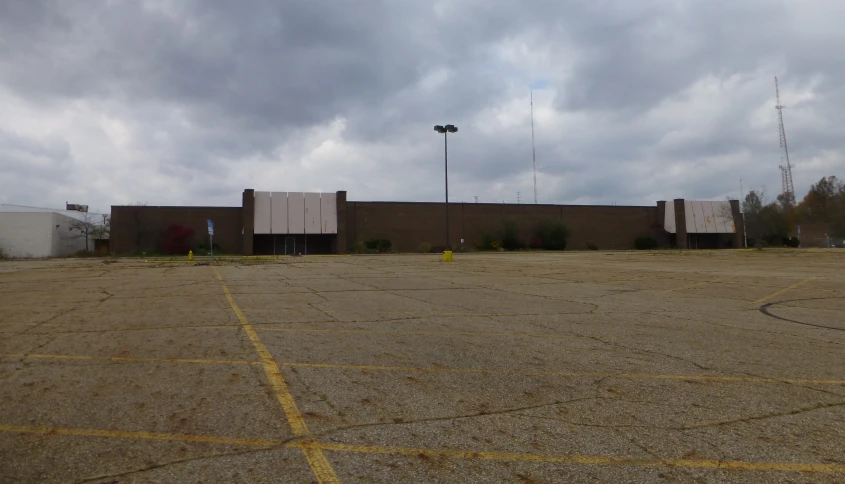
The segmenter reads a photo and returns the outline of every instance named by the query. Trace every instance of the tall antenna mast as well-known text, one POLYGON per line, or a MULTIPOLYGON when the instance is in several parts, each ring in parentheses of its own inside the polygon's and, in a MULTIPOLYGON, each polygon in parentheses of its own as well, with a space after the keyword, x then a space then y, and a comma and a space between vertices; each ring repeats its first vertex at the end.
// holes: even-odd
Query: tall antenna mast
POLYGON ((785 201, 791 206, 795 206, 795 196, 792 172, 792 168, 789 157, 787 141, 784 124, 782 111, 784 107, 781 103, 780 99, 778 79, 775 76, 776 97, 777 103, 775 107, 778 111, 780 147, 784 150, 785 161, 785 165, 779 165, 782 172, 782 193, 785 201))
POLYGON ((534 191, 534 203, 538 204, 537 191, 536 163, 535 137, 534 134, 533 102, 533 91, 532 89, 530 96, 531 122, 532 146, 532 163, 533 169, 534 191))

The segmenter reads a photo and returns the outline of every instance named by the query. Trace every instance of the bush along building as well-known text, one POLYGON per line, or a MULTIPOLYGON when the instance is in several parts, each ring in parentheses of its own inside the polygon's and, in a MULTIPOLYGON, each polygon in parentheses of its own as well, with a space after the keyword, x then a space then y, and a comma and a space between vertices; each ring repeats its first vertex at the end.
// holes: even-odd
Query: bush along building
POLYGON ((161 206, 112 206, 110 247, 115 254, 159 253, 182 253, 207 247, 207 220, 213 220, 215 227, 214 246, 220 253, 249 255, 338 254, 353 252, 419 252, 440 251, 449 246, 455 250, 481 250, 533 248, 607 250, 662 247, 693 248, 725 248, 742 246, 743 234, 738 202, 658 201, 655 206, 608 206, 529 204, 449 203, 449 240, 446 240, 446 209, 445 203, 348 201, 345 190, 334 193, 265 192, 248 189, 243 191, 241 207, 161 206))

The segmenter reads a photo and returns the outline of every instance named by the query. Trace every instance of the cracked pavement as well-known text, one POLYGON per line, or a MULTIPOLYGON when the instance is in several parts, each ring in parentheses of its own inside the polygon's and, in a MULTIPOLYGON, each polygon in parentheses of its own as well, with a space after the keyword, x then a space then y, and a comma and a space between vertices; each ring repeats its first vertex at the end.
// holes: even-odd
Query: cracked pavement
MULTIPOLYGON (((339 482, 811 482, 842 482, 845 470, 845 251, 600 252, 457 254, 450 265, 433 255, 413 255, 283 258, 269 261, 233 260, 215 266, 236 303, 280 369, 313 441, 326 445, 325 455, 339 482)), ((108 264, 95 260, 0 261, 0 482, 316 482, 251 343, 211 267, 123 258, 108 264)))

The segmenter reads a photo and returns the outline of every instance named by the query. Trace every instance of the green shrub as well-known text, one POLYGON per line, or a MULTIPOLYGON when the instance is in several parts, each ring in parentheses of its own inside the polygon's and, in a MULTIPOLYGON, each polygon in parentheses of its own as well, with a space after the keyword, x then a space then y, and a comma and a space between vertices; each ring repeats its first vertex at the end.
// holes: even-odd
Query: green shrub
POLYGON ((84 249, 82 249, 69 256, 72 257, 81 258, 94 257, 96 256, 93 251, 88 251, 84 249))
POLYGON ((10 258, 6 255, 6 254, 2 248, 0 248, 0 260, 6 260, 10 258))
POLYGON ((376 253, 380 253, 391 252, 392 244, 389 240, 385 239, 369 239, 364 244, 365 248, 370 251, 375 251, 376 253))
MULTIPOLYGON (((198 247, 194 251, 194 255, 199 256, 208 256, 211 252, 211 246, 207 243, 202 243, 196 246, 198 247)), ((220 253, 219 245, 215 242, 213 245, 213 250, 215 254, 219 255, 220 253)))
POLYGON ((518 237, 518 227, 515 221, 511 220, 504 220, 501 235, 501 247, 507 250, 516 250, 521 248, 518 237))
POLYGON ((502 246, 501 241, 491 233, 485 233, 478 237, 475 241, 475 246, 477 250, 482 251, 496 250, 502 246))
POLYGON ((566 241, 571 232, 564 222, 557 220, 548 219, 540 222, 536 230, 536 238, 539 239, 539 246, 547 250, 564 250, 566 247, 566 241))
POLYGON ((366 249, 366 248, 363 241, 358 240, 353 243, 351 251, 353 253, 360 254, 365 253, 366 249))
POLYGON ((635 248, 638 250, 651 250, 657 248, 658 244, 657 240, 653 237, 647 236, 639 237, 635 240, 635 248))
POLYGON ((424 242, 420 244, 418 248, 418 252, 423 253, 430 253, 432 250, 432 246, 429 242, 424 242))
POLYGON ((594 243, 587 243, 585 247, 589 250, 598 250, 598 246, 594 243))
POLYGON ((800 240, 796 237, 784 237, 783 240, 783 245, 787 247, 789 247, 796 248, 800 246, 800 240))

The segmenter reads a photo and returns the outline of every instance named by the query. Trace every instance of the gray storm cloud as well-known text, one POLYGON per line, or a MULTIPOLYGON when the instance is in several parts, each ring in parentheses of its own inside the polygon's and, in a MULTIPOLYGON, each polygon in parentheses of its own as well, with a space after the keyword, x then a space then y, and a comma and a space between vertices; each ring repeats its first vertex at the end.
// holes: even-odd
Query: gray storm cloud
POLYGON ((781 77, 798 193, 823 175, 845 175, 845 140, 841 135, 845 90, 840 81, 845 73, 845 34, 836 21, 845 17, 843 2, 744 1, 536 2, 525 4, 491 1, 408 2, 210 1, 188 2, 132 1, 46 2, 3 2, 0 6, 0 101, 7 111, 0 121, 0 202, 54 206, 73 200, 95 207, 138 201, 160 204, 237 204, 242 188, 286 190, 348 190, 350 199, 439 200, 442 196, 442 141, 430 127, 451 122, 461 128, 450 140, 450 191, 457 200, 514 201, 518 190, 526 200, 532 189, 528 90, 532 84, 543 86, 534 92, 540 202, 652 204, 656 199, 738 197, 740 177, 748 188, 766 186, 770 195, 779 191, 779 157, 772 77, 781 77))

